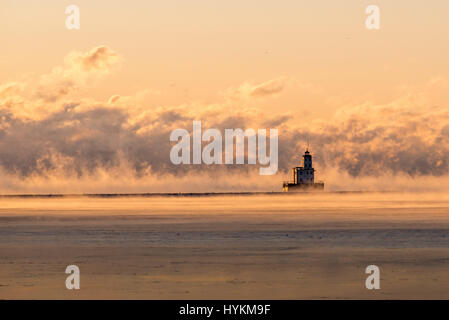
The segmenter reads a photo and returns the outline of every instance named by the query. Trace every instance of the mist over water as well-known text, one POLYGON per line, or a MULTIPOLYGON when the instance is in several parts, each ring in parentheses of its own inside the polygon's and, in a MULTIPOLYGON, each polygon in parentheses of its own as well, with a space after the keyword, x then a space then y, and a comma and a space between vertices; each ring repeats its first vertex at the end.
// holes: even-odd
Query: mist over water
POLYGON ((390 247, 449 247, 449 195, 445 193, 353 192, 325 192, 319 193, 285 194, 279 193, 269 194, 200 194, 132 195, 102 195, 35 197, 0 197, 0 244, 36 242, 51 245, 56 240, 75 245, 80 243, 124 246, 131 245, 163 245, 207 242, 212 243, 235 241, 248 241, 252 243, 276 241, 291 245, 323 246, 390 247))
POLYGON ((297 194, 248 194, 116 196, 0 197, 0 249, 2 253, 0 264, 0 295, 4 297, 55 298, 71 294, 61 286, 61 274, 66 266, 75 262, 81 269, 84 288, 79 294, 80 298, 243 298, 248 294, 257 299, 270 298, 276 292, 276 298, 370 298, 364 286, 366 265, 376 264, 382 269, 382 289, 376 297, 393 298, 448 298, 449 193, 423 192, 325 192, 297 194))
MULTIPOLYGON (((159 175, 150 173, 141 177, 137 177, 125 167, 117 169, 99 170, 94 173, 77 177, 68 177, 64 175, 50 174, 45 176, 35 175, 28 177, 22 177, 5 173, 0 176, 0 194, 103 194, 126 193, 182 193, 247 192, 282 192, 282 182, 292 180, 290 173, 279 173, 272 176, 259 176, 257 168, 249 172, 238 173, 230 171, 221 172, 210 166, 210 171, 206 170, 200 173, 172 174, 159 175)), ((397 192, 449 192, 449 176, 411 176, 403 174, 354 177, 347 173, 336 168, 327 168, 322 170, 318 169, 315 175, 315 180, 325 180, 325 192, 347 191, 366 192, 386 191, 397 192)))
MULTIPOLYGON (((23 213, 55 214, 68 215, 94 215, 100 212, 109 215, 136 215, 185 214, 212 215, 216 213, 250 215, 254 214, 306 216, 308 218, 321 218, 327 214, 323 209, 329 210, 329 216, 332 220, 332 209, 348 217, 353 215, 362 220, 371 216, 366 210, 376 209, 402 210, 411 217, 417 215, 412 211, 408 212, 407 209, 437 209, 425 215, 427 220, 438 214, 439 209, 449 208, 449 194, 437 192, 356 192, 336 191, 334 192, 287 193, 196 193, 138 194, 97 194, 75 195, 40 195, 4 196, 0 197, 1 206, 0 211, 1 215, 16 215, 18 210, 23 213), (359 208, 361 213, 356 213, 359 208)), ((408 215, 401 215, 402 219, 408 215)), ((387 214, 384 218, 389 219, 387 214)))

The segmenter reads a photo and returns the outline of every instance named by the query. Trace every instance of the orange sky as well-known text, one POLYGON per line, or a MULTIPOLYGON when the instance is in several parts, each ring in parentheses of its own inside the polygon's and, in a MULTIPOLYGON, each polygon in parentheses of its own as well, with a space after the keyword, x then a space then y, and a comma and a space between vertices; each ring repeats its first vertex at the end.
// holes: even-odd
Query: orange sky
MULTIPOLYGON (((301 117, 328 117, 344 103, 360 103, 370 100, 376 103, 384 103, 396 98, 402 86, 422 86, 434 77, 449 77, 449 42, 447 38, 449 31, 449 2, 442 0, 436 0, 430 5, 422 1, 399 0, 393 1, 307 1, 204 1, 171 0, 167 1, 132 1, 125 5, 120 1, 3 0, 0 5, 0 37, 2 44, 0 59, 0 83, 18 80, 30 73, 42 74, 61 64, 64 56, 71 51, 87 51, 98 45, 107 45, 124 58, 121 68, 99 84, 81 89, 80 94, 106 100, 114 94, 129 95, 148 89, 158 93, 150 100, 152 105, 174 105, 194 102, 213 103, 219 100, 223 91, 246 82, 257 84, 284 76, 291 80, 282 93, 266 101, 256 100, 253 104, 265 110, 301 113, 301 117), (381 10, 381 30, 371 32, 364 27, 365 9, 368 4, 378 4, 381 10), (81 30, 71 32, 65 28, 65 6, 76 3, 81 9, 81 30)), ((437 102, 447 101, 447 95, 443 95, 437 102)))

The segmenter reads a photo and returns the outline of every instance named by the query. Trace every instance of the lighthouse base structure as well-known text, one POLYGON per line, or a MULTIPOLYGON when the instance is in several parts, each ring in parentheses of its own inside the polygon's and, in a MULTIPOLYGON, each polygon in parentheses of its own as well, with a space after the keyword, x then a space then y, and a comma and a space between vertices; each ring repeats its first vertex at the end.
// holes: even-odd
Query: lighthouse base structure
POLYGON ((286 192, 294 192, 315 191, 319 191, 324 190, 324 182, 309 183, 305 184, 304 183, 300 184, 297 184, 289 182, 285 182, 283 185, 283 191, 286 192))

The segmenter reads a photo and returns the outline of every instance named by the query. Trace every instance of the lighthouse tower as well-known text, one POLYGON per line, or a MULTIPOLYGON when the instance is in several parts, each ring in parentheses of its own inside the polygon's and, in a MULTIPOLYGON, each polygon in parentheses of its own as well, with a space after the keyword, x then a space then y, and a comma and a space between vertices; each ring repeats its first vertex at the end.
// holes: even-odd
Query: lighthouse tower
POLYGON ((302 184, 313 184, 314 182, 314 171, 315 171, 312 165, 312 156, 308 150, 306 150, 303 156, 303 166, 301 167, 297 167, 297 171, 296 169, 297 175, 297 183, 302 184))

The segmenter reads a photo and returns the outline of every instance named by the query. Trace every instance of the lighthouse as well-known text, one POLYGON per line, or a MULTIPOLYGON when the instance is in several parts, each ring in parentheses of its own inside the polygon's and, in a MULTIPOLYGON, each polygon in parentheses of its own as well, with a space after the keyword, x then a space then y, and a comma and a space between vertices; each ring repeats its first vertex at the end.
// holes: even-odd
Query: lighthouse
POLYGON ((315 189, 320 190, 324 189, 324 182, 320 181, 315 183, 315 169, 313 168, 312 155, 307 148, 302 157, 302 166, 292 168, 293 182, 283 182, 283 191, 297 191, 311 189, 315 189))

